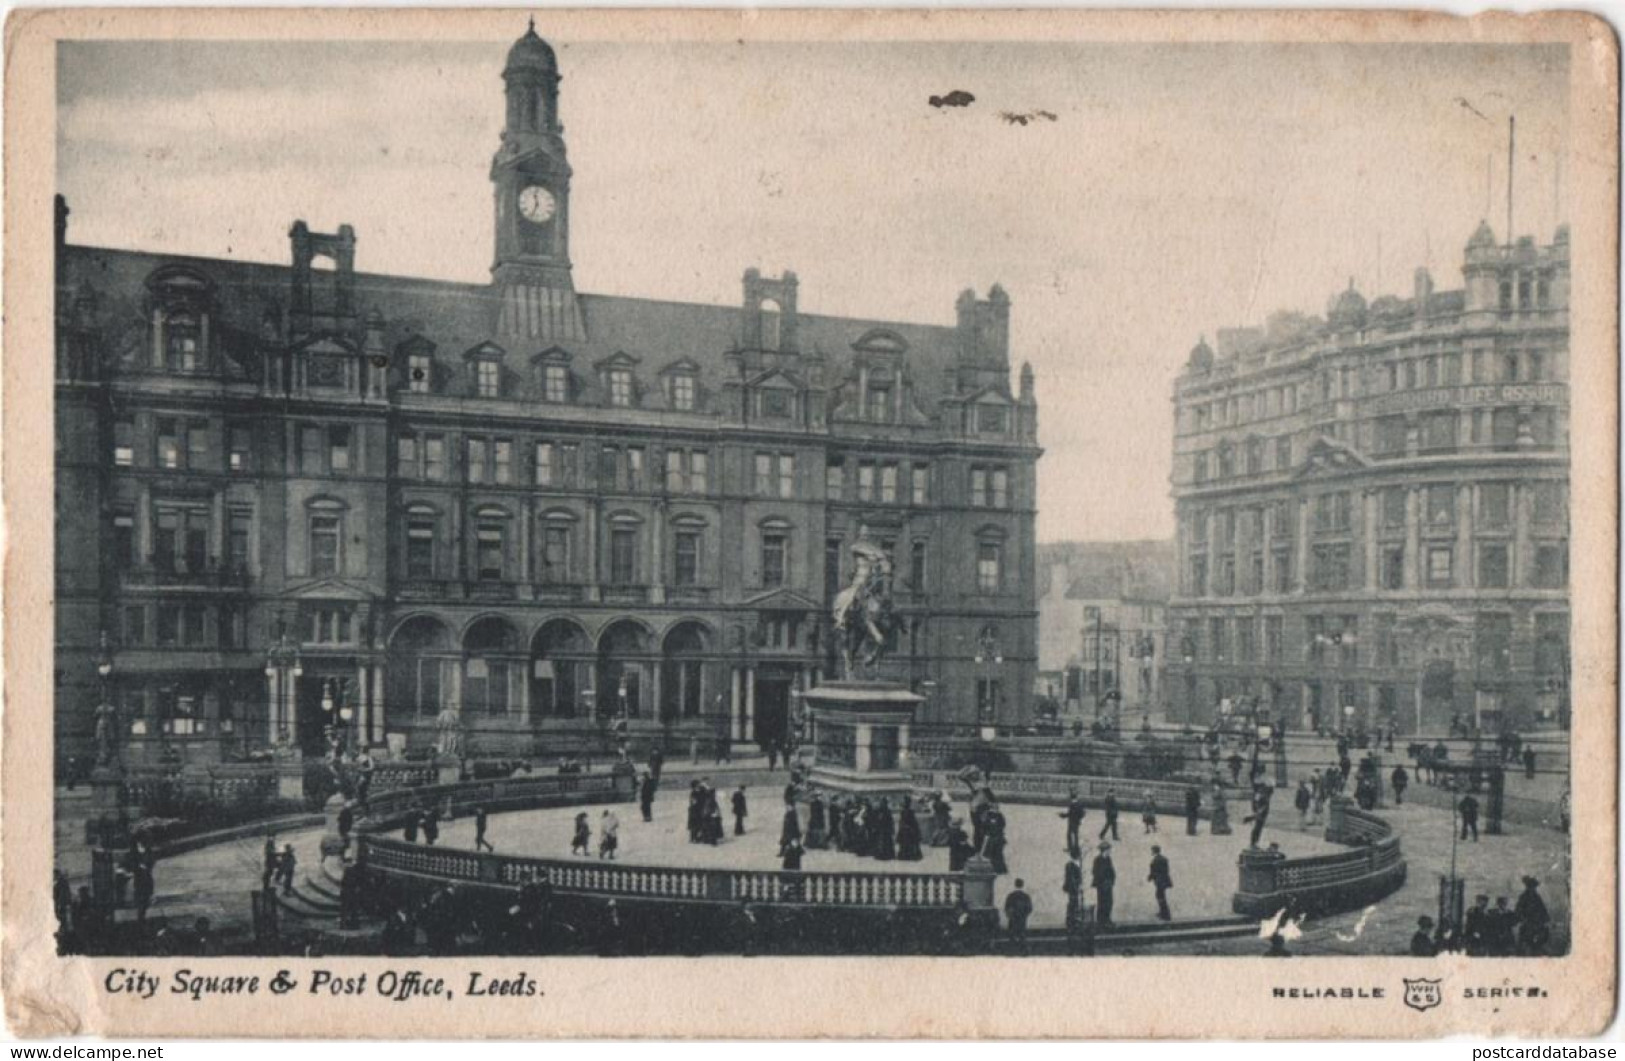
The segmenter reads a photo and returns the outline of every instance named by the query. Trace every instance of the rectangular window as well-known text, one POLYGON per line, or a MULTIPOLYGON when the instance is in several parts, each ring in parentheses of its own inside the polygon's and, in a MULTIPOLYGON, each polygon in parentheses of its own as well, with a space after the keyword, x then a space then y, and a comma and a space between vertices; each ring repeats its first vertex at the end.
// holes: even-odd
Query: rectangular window
POLYGON ((180 465, 180 442, 177 422, 173 419, 161 418, 157 421, 157 464, 162 469, 178 469, 180 465))
POLYGON ((880 499, 882 503, 896 503, 897 499, 898 476, 899 466, 894 463, 888 463, 881 466, 881 494, 880 499))
POLYGON ((434 577, 435 522, 430 518, 416 518, 409 521, 407 529, 407 554, 406 559, 407 577, 417 579, 428 579, 434 577))
POLYGON ((631 372, 625 369, 615 369, 610 371, 609 376, 610 404, 616 407, 630 407, 633 403, 633 384, 631 372))
POLYGON ((699 531, 678 531, 675 536, 674 563, 674 584, 678 586, 694 586, 699 584, 700 536, 699 531))
POLYGON ((1518 435, 1518 416, 1516 408, 1496 408, 1491 415, 1491 443, 1496 450, 1511 450, 1516 448, 1518 435))
POLYGON ((1441 528, 1454 526, 1455 520, 1455 486, 1448 484, 1437 484, 1426 487, 1427 523, 1430 528, 1441 528))
POLYGON ((494 483, 507 485, 512 482, 513 447, 511 440, 500 439, 493 441, 494 475, 494 483))
POLYGON ((833 461, 826 466, 826 500, 835 501, 842 500, 844 485, 844 474, 845 468, 843 463, 833 461))
POLYGON ((1402 529, 1406 523, 1407 492, 1405 487, 1387 487, 1382 492, 1382 526, 1387 529, 1402 529))
POLYGON ((1444 385, 1449 386, 1456 386, 1462 382, 1462 361, 1460 353, 1450 353, 1445 356, 1444 365, 1444 385))
POLYGON ((1427 579, 1429 588, 1449 588, 1452 582, 1453 560, 1453 549, 1447 546, 1434 546, 1427 549, 1427 579))
POLYGON ((979 720, 992 721, 998 718, 1002 696, 1000 679, 978 677, 977 682, 977 707, 979 720))
POLYGON ((676 449, 670 449, 666 451, 665 488, 668 493, 679 493, 685 490, 685 477, 683 468, 684 460, 684 453, 676 449))
POLYGON ((637 532, 635 528, 617 527, 611 531, 611 550, 610 579, 613 584, 628 585, 636 582, 636 546, 637 532))
POLYGON ((498 362, 487 360, 477 361, 477 392, 479 397, 486 398, 494 398, 500 396, 500 379, 501 367, 498 362))
POLYGON ((1479 504, 1479 518, 1484 529, 1505 529, 1510 526, 1511 519, 1510 486, 1505 483, 1485 483, 1478 486, 1479 504))
POLYGON ((644 469, 644 449, 640 447, 628 447, 625 452, 625 486, 628 491, 639 492, 643 489, 644 469))
POLYGON ((1256 632, 1254 620, 1247 617, 1237 617, 1236 622, 1236 654, 1237 662, 1250 663, 1256 661, 1256 632))
POLYGON ((312 425, 305 425, 300 428, 300 462, 302 473, 309 475, 319 475, 325 473, 326 440, 322 428, 312 425))
POLYGON ((1209 620, 1209 643, 1213 652, 1213 659, 1218 662, 1225 662, 1229 659, 1228 620, 1216 617, 1209 620))
POLYGON ((1279 662, 1283 657, 1283 633, 1284 621, 1282 616, 1265 616, 1264 621, 1264 646, 1267 662, 1279 662))
POLYGON ((156 640, 159 647, 175 647, 180 641, 180 607, 174 604, 160 603, 157 608, 156 640))
POLYGON ((695 381, 693 375, 683 374, 677 374, 670 377, 670 396, 673 408, 680 411, 692 411, 695 406, 695 381))
POLYGON ((1456 447, 1458 426, 1458 418, 1455 412, 1443 411, 1423 414, 1420 419, 1421 449, 1426 452, 1443 452, 1452 450, 1456 447))
POLYGON ((827 538, 824 557, 824 578, 826 599, 833 600, 843 587, 841 574, 842 538, 827 538))
POLYGON ((1535 549, 1532 576, 1533 587, 1541 589, 1561 589, 1567 587, 1568 577, 1568 549, 1566 543, 1557 542, 1538 544, 1535 549))
POLYGON ((543 374, 544 390, 544 399, 551 403, 564 403, 568 401, 569 387, 568 369, 562 365, 549 365, 544 368, 543 374))
POLYGON ((778 479, 778 496, 783 499, 788 499, 794 497, 794 456, 790 454, 782 454, 777 457, 778 479))
POLYGON ((1566 523, 1567 517, 1562 484, 1554 482, 1542 482, 1535 485, 1533 494, 1532 517, 1535 523, 1545 525, 1560 525, 1566 523))
POLYGON ((926 575, 927 545, 925 541, 917 540, 911 546, 909 576, 910 587, 915 594, 924 594, 927 590, 926 575))
POLYGON ((472 483, 485 483, 487 475, 487 442, 483 439, 469 438, 467 442, 467 480, 472 483))
POLYGON ((1290 469, 1292 462, 1292 448, 1290 436, 1281 436, 1276 441, 1276 470, 1285 470, 1290 469))
POLYGON ((985 542, 978 544, 977 557, 977 576, 979 592, 983 594, 996 594, 1000 591, 1002 580, 1002 548, 998 543, 985 542))
POLYGON ((345 425, 333 425, 328 428, 329 458, 328 467, 334 473, 350 471, 350 428, 345 425))
POLYGON ((857 495, 858 501, 873 501, 875 494, 875 466, 873 462, 860 462, 857 495))
POLYGON ((553 442, 536 442, 535 447, 535 481, 537 485, 550 486, 555 482, 554 447, 553 442))
POLYGON ((1382 588, 1390 590, 1399 590, 1404 588, 1404 570, 1405 548, 1402 543, 1383 547, 1381 576, 1382 580, 1382 588))
POLYGON ((1350 530, 1352 513, 1350 496, 1346 491, 1317 496, 1315 511, 1315 530, 1321 533, 1346 533, 1350 530))
POLYGON ((911 466, 911 503, 919 507, 928 504, 929 498, 929 465, 921 463, 916 463, 911 466))
POLYGON ((689 492, 695 494, 704 494, 708 492, 708 453, 701 451, 690 452, 690 479, 689 492))
POLYGON ((252 470, 252 429, 246 425, 231 425, 228 429, 228 462, 229 470, 236 472, 252 470))
POLYGON ((1404 416, 1387 416, 1378 418, 1375 422, 1375 439, 1374 452, 1379 455, 1396 455, 1405 453, 1408 427, 1404 416))
POLYGON ((1351 668, 1358 666, 1358 657, 1357 616, 1346 615, 1340 618, 1341 628, 1338 635, 1339 655, 1340 667, 1351 668))
POLYGON ((482 523, 477 526, 476 537, 476 578, 482 581, 500 581, 504 576, 505 557, 504 538, 504 528, 498 523, 482 523))
POLYGON ((892 392, 889 386, 871 384, 868 393, 868 417, 870 421, 881 423, 889 422, 892 417, 892 392))
POLYGON ((543 527, 542 573, 543 581, 556 584, 569 581, 570 527, 561 524, 551 523, 543 527))
POLYGON ((118 418, 113 425, 113 461, 115 466, 124 467, 134 466, 134 424, 130 418, 118 418))
POLYGON ((1478 546, 1478 557, 1479 561, 1477 582, 1478 588, 1489 589, 1507 589, 1509 576, 1508 561, 1508 549, 1506 545, 1497 543, 1483 543, 1478 546))
POLYGON ((1275 573, 1275 584, 1274 589, 1276 593, 1285 594, 1291 591, 1293 578, 1292 555, 1290 548, 1279 548, 1274 551, 1275 573))
POLYGON ((424 478, 432 480, 441 480, 445 478, 445 443, 443 437, 431 434, 424 439, 424 478))
POLYGON ((408 367, 409 373, 408 386, 409 392, 424 393, 429 393, 432 388, 433 369, 431 359, 428 355, 414 354, 409 357, 408 367))
POLYGON ((1202 555, 1192 556, 1190 562, 1190 593, 1195 596, 1204 596, 1208 593, 1207 581, 1208 568, 1206 556, 1202 555))
POLYGON ((316 515, 310 518, 310 574, 315 577, 336 575, 339 569, 341 522, 338 516, 316 515))
POLYGON ((246 647, 246 626, 244 613, 241 607, 236 605, 222 605, 219 610, 219 646, 224 649, 241 649, 246 647))
POLYGON ((124 627, 124 644, 130 646, 141 646, 146 644, 146 607, 141 605, 128 606, 123 609, 124 627))
POLYGON ((128 513, 118 513, 113 516, 113 557, 122 570, 127 570, 135 563, 135 537, 134 516, 128 513))
POLYGON ((229 571, 240 575, 248 572, 251 564, 251 534, 253 522, 253 515, 251 511, 235 508, 229 515, 226 558, 229 571))
POLYGON ((1349 586, 1349 547, 1345 545, 1321 545, 1314 548, 1312 555, 1313 564, 1312 573, 1313 588, 1322 591, 1342 590, 1349 586))
POLYGON ((1008 474, 1006 470, 1001 468, 995 468, 991 474, 991 504, 993 508, 1004 509, 1009 506, 1008 487, 1008 474))
POLYGON ((762 586, 768 588, 783 586, 787 580, 787 537, 780 533, 764 533, 762 540, 762 586))
POLYGON ((755 493, 759 496, 771 497, 775 495, 774 459, 772 454, 758 452, 755 456, 755 493))

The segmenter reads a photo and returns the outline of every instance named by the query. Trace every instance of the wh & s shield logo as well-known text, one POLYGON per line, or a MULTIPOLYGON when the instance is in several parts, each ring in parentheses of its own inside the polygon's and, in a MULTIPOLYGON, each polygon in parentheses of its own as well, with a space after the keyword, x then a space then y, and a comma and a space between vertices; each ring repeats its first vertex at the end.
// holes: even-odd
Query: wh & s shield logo
POLYGON ((1442 1004, 1442 979, 1416 979, 1404 978, 1405 989, 1404 1004, 1421 1012, 1442 1004))

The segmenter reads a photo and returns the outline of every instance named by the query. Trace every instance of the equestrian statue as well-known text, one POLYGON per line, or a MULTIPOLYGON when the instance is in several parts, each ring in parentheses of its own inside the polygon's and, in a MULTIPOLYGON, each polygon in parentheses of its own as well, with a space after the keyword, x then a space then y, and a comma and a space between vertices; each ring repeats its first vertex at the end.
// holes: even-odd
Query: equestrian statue
POLYGON ((851 583, 836 596, 832 610, 833 623, 841 648, 846 679, 852 680, 858 671, 871 672, 883 656, 894 649, 896 636, 902 625, 901 617, 894 611, 892 599, 892 561, 884 550, 861 537, 853 546, 854 569, 851 583))

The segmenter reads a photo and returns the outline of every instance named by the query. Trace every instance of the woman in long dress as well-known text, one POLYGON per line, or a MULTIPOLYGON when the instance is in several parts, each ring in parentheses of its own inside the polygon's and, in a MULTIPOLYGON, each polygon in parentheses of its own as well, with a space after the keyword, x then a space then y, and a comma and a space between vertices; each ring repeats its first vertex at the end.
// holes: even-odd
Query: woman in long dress
POLYGON ((888 861, 895 858, 895 838, 893 817, 888 800, 882 798, 874 812, 874 819, 872 829, 874 841, 874 858, 888 861))
POLYGON ((948 847, 952 820, 951 805, 945 793, 939 790, 932 797, 932 831, 930 843, 933 847, 948 847))
POLYGON ((872 851, 869 832, 871 813, 866 799, 856 798, 849 806, 847 813, 847 834, 848 850, 855 855, 867 857, 872 851))
POLYGON ((917 861, 923 858, 921 847, 921 829, 913 807, 911 797, 904 795, 900 811, 897 832, 897 856, 898 860, 917 861))
POLYGON ((805 839, 805 847, 810 850, 815 849, 824 849, 827 845, 827 837, 826 810, 822 797, 815 792, 811 797, 809 808, 809 819, 805 839))

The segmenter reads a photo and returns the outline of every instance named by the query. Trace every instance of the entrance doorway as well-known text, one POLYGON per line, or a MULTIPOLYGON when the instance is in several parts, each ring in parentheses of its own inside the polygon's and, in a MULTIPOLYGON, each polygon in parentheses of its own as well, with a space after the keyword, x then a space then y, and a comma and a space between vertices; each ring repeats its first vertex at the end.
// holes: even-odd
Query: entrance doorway
POLYGON ((790 694, 793 683, 790 678, 759 675, 756 684, 755 707, 755 735, 757 743, 763 747, 785 745, 789 734, 789 716, 790 694))

